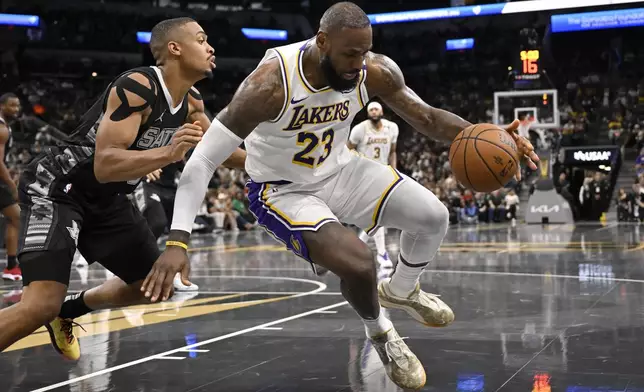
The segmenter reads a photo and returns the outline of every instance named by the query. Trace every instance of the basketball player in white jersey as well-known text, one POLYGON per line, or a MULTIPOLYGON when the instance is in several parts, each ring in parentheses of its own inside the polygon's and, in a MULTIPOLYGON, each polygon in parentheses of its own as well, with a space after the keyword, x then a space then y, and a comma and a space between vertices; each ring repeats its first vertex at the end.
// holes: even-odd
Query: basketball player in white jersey
MULTIPOLYGON (((399 132, 398 124, 383 118, 383 110, 381 104, 375 101, 368 104, 367 110, 369 119, 360 123, 353 128, 349 137, 348 147, 359 152, 369 158, 377 161, 383 164, 392 166, 396 170, 396 145, 399 132)), ((386 249, 385 241, 386 227, 379 227, 372 236, 376 246, 377 256, 377 260, 381 269, 386 270, 392 268, 393 266, 386 249)), ((370 237, 364 230, 359 233, 359 238, 367 244, 370 237)))
MULTIPOLYGON (((372 52, 372 33, 369 18, 357 5, 343 1, 330 7, 322 17, 317 35, 309 40, 268 50, 258 67, 240 86, 229 105, 217 115, 189 160, 182 174, 175 200, 173 221, 166 248, 141 286, 144 295, 152 301, 167 299, 171 291, 174 274, 179 271, 187 278, 189 265, 187 252, 192 225, 215 169, 244 141, 247 152, 246 169, 251 179, 248 183, 250 206, 259 223, 297 255, 310 262, 327 268, 339 277, 342 294, 364 322, 367 335, 381 359, 389 377, 401 388, 420 389, 427 380, 423 366, 396 331, 392 323, 381 311, 380 306, 402 309, 425 326, 447 326, 455 319, 452 310, 437 296, 420 290, 419 276, 435 255, 447 230, 449 214, 445 206, 427 189, 394 169, 350 151, 346 145, 352 119, 373 97, 377 97, 423 134, 449 142, 470 123, 453 114, 427 105, 406 85, 401 71, 392 59, 372 52), (371 235, 380 226, 401 229, 400 256, 392 278, 378 283, 374 259, 369 247, 339 221, 363 228, 371 235)), ((517 154, 538 161, 529 142, 514 134, 516 122, 507 129, 518 144, 517 154)))

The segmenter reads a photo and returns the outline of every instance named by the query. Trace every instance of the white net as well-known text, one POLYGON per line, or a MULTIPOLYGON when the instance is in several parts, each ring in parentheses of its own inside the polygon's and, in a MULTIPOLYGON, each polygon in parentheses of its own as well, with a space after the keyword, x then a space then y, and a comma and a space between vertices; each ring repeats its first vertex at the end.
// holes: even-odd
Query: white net
POLYGON ((525 91, 500 91, 494 93, 494 123, 501 125, 509 125, 514 119, 518 119, 529 126, 530 129, 541 128, 541 129, 558 128, 560 125, 557 90, 527 90, 525 91))

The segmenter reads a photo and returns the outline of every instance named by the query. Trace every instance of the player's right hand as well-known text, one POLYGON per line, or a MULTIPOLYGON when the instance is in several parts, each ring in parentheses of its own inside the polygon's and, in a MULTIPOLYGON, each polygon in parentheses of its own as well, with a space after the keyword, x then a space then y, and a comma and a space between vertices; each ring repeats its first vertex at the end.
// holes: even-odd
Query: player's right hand
POLYGON ((159 180, 162 172, 162 169, 158 169, 146 175, 148 182, 153 182, 159 180))
POLYGON ((170 156, 173 162, 176 162, 182 160, 187 152, 197 144, 202 138, 203 130, 199 121, 195 121, 194 123, 185 123, 173 136, 170 148, 170 156))
POLYGON ((181 271, 181 279, 183 284, 187 286, 192 285, 188 279, 190 270, 188 256, 186 250, 180 247, 174 246, 167 246, 163 253, 159 257, 145 279, 140 289, 151 302, 155 302, 160 299, 164 301, 170 298, 173 288, 173 281, 176 274, 181 271))

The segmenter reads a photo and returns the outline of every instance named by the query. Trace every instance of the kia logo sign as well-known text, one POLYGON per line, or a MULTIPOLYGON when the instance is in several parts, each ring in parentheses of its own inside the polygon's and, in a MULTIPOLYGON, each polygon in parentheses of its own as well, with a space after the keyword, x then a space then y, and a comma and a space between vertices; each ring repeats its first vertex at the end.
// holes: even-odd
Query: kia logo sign
POLYGON ((540 213, 545 214, 550 213, 552 212, 557 213, 561 210, 560 209, 559 205, 547 206, 549 205, 542 205, 538 206, 531 206, 530 208, 530 212, 533 213, 540 213))
POLYGON ((611 151, 577 151, 572 155, 576 161, 592 162, 603 161, 609 161, 612 155, 611 151))

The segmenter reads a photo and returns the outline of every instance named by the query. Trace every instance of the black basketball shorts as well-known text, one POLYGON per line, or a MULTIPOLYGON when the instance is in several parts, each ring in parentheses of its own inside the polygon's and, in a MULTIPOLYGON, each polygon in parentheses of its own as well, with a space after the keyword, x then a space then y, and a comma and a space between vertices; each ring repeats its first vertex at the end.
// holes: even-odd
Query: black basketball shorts
POLYGON ((0 211, 18 202, 14 197, 11 192, 9 186, 2 181, 0 181, 0 211))
POLYGON ((26 286, 35 281, 55 281, 68 285, 74 253, 77 248, 89 263, 98 262, 128 284, 144 279, 160 254, 156 241, 142 215, 125 195, 103 196, 96 198, 88 197, 87 193, 71 184, 42 173, 42 165, 36 176, 36 169, 24 171, 20 181, 19 194, 21 209, 21 233, 19 243, 18 257, 23 274, 23 284, 26 286))

